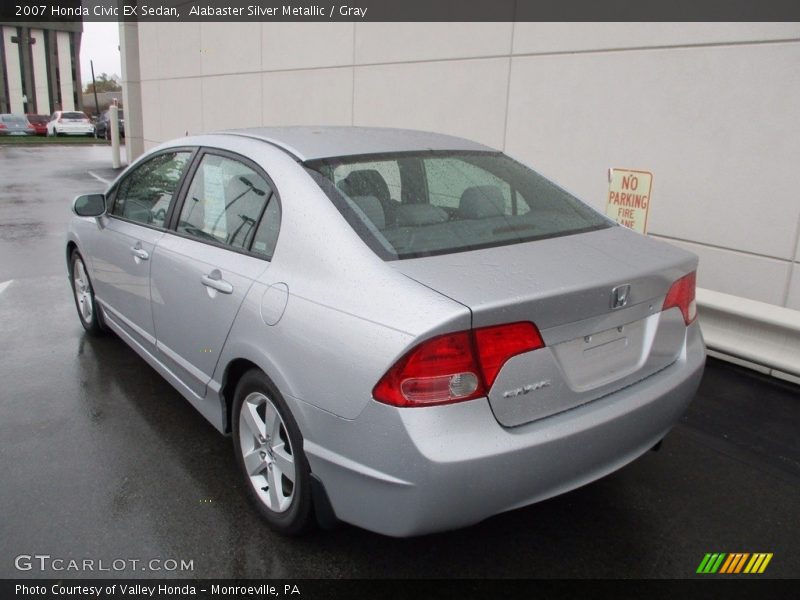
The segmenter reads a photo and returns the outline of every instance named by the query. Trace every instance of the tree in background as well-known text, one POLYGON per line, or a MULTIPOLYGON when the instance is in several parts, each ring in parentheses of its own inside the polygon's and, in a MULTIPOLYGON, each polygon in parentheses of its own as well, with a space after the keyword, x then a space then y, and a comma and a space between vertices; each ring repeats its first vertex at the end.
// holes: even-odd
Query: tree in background
MULTIPOLYGON (((102 73, 96 77, 96 91, 99 93, 121 91, 121 86, 115 78, 105 73, 102 73)), ((95 87, 92 83, 88 83, 84 89, 84 93, 89 94, 94 93, 95 87)))

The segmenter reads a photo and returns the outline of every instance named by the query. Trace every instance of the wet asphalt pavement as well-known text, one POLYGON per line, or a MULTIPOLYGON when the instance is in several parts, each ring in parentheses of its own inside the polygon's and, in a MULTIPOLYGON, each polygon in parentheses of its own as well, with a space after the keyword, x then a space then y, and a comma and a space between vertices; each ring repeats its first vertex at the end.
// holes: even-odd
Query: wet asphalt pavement
POLYGON ((0 577, 84 577, 117 575, 148 577, 691 577, 706 552, 774 552, 774 557, 763 577, 799 577, 800 565, 800 388, 710 359, 698 397, 658 452, 651 452, 615 474, 569 494, 454 532, 407 540, 390 539, 348 526, 290 540, 271 533, 248 503, 235 463, 230 439, 221 436, 151 368, 116 337, 86 338, 76 315, 66 275, 64 233, 72 196, 105 187, 86 172, 107 174, 111 151, 106 147, 0 147, 0 531, 0 577), (192 571, 142 571, 141 563, 118 572, 16 570, 15 556, 39 554, 55 558, 103 561, 174 559, 194 562, 192 571))

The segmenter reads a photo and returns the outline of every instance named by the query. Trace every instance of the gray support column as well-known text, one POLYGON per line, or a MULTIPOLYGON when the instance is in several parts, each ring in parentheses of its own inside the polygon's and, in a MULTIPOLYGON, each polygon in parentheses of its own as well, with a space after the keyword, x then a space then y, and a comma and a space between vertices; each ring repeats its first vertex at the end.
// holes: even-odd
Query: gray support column
POLYGON ((80 50, 82 35, 83 34, 79 31, 72 33, 72 45, 73 53, 72 57, 74 62, 74 82, 73 80, 74 89, 77 90, 76 99, 76 109, 83 112, 83 89, 80 65, 80 50))
POLYGON ((28 113, 36 113, 36 99, 33 72, 33 66, 31 29, 28 27, 21 27, 19 39, 18 43, 20 48, 22 71, 23 90, 28 102, 24 104, 24 111, 28 113))
POLYGON ((50 101, 50 112, 51 114, 60 108, 60 88, 57 75, 57 51, 56 32, 53 30, 45 30, 46 44, 46 55, 48 79, 48 86, 50 101))
POLYGON ((8 85, 5 64, 6 59, 5 52, 5 45, 3 42, 3 26, 0 25, 0 112, 4 113, 6 112, 10 112, 8 96, 8 85))
POLYGON ((120 22, 119 27, 119 34, 121 55, 123 102, 125 113, 125 135, 127 159, 129 164, 144 152, 141 87, 139 61, 138 22, 120 22))

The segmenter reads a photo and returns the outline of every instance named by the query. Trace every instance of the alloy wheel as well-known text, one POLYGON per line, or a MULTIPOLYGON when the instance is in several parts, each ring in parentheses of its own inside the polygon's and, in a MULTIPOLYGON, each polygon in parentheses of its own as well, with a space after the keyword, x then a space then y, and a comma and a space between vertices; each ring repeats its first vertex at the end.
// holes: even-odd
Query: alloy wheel
POLYGON ((74 264, 73 273, 73 286, 80 316, 87 325, 91 325, 94 311, 93 301, 88 276, 85 269, 84 263, 81 259, 77 259, 74 264))
POLYGON ((239 418, 239 440, 244 463, 250 482, 262 503, 273 512, 280 513, 287 511, 292 504, 297 477, 295 457, 285 424, 274 403, 261 392, 253 392, 246 397, 242 403, 239 418))

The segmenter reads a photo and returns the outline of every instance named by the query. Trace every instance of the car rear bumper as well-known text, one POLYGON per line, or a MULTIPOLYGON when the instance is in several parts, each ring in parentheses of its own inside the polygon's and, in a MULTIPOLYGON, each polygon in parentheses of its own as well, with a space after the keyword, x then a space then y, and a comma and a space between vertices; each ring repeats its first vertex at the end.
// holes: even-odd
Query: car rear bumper
POLYGON ((398 409, 372 401, 358 418, 348 422, 296 400, 303 414, 305 449, 312 470, 324 485, 336 516, 344 521, 390 536, 411 536, 470 525, 488 517, 572 490, 613 472, 646 452, 667 434, 692 400, 701 379, 706 353, 697 323, 687 328, 687 342, 677 362, 638 383, 574 409, 521 426, 506 429, 497 423, 486 399, 439 407, 398 409))
POLYGON ((81 124, 81 125, 62 124, 55 126, 55 132, 62 134, 70 134, 85 135, 94 133, 94 126, 81 124))

